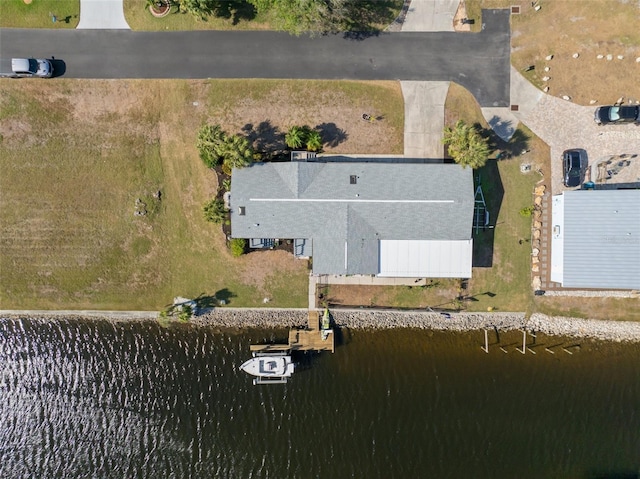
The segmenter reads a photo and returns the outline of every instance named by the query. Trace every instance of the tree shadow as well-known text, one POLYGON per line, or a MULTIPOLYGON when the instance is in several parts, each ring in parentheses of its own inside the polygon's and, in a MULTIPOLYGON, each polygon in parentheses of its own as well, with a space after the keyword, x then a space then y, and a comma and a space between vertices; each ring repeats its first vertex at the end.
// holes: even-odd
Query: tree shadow
POLYGON ((335 147, 348 139, 348 135, 344 129, 339 128, 335 123, 332 122, 328 123, 323 123, 316 125, 315 129, 319 132, 322 137, 323 143, 330 147, 335 147))
POLYGON ((219 304, 230 304, 231 297, 232 298, 238 297, 237 296, 237 295, 226 288, 223 288, 215 293, 214 298, 219 304))
MULTIPOLYGON (((476 189, 480 186, 484 195, 486 206, 486 210, 489 216, 488 226, 476 228, 474 224, 473 232, 474 236, 472 267, 492 267, 493 263, 495 236, 496 221, 498 217, 504 195, 504 189, 496 161, 489 160, 485 166, 475 171, 475 185, 476 189)), ((474 223, 476 216, 474 211, 474 223)))
POLYGON ((371 37, 378 36, 381 32, 380 25, 389 25, 394 22, 398 14, 398 0, 377 0, 372 2, 362 2, 360 1, 347 3, 345 7, 346 11, 344 17, 343 34, 344 38, 359 41, 365 40, 371 37))
POLYGON ((217 306, 218 302, 216 296, 206 295, 202 293, 197 297, 192 300, 195 302, 196 308, 195 314, 199 315, 204 314, 210 311, 217 306))
POLYGON ((216 5, 213 11, 214 15, 219 18, 231 19, 233 25, 237 25, 242 20, 253 20, 256 15, 256 11, 253 5, 245 0, 215 0, 216 5))
POLYGON ((266 155, 268 157, 276 155, 281 152, 286 148, 285 139, 285 135, 281 132, 277 126, 272 125, 271 120, 265 120, 258 124, 257 127, 250 123, 245 124, 242 128, 243 133, 252 144, 255 150, 266 155))
POLYGON ((360 41, 365 40, 372 37, 376 37, 380 35, 381 31, 348 31, 342 33, 343 38, 349 40, 360 41))
POLYGON ((640 479, 640 473, 634 471, 630 471, 601 472, 592 473, 588 475, 588 479, 640 479))
POLYGON ((490 128, 484 128, 479 123, 475 123, 473 126, 480 134, 484 138, 488 141, 489 146, 496 154, 496 159, 509 159, 520 155, 528 151, 530 137, 523 131, 519 128, 515 130, 509 141, 506 141, 501 138, 490 128))

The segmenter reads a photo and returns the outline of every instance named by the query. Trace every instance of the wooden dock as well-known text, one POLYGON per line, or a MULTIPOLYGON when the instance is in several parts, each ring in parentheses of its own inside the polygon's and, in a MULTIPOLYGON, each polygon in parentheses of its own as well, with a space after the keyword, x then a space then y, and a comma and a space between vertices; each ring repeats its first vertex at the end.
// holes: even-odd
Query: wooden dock
POLYGON ((322 337, 322 332, 320 326, 320 319, 318 310, 309 310, 308 324, 306 329, 292 329, 289 333, 288 344, 268 344, 250 345, 251 352, 272 352, 305 351, 329 351, 334 352, 335 348, 334 332, 331 328, 325 340, 322 337))

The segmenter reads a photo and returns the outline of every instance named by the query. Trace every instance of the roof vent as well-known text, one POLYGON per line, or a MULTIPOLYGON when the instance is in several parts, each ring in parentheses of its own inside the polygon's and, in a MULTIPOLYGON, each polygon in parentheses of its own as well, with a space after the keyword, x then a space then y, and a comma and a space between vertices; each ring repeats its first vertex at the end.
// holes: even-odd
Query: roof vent
POLYGON ((357 176, 355 175, 351 175, 350 178, 350 184, 357 184, 357 176))
POLYGON ((241 216, 244 216, 245 214, 245 208, 244 206, 240 206, 238 210, 238 214, 241 216))

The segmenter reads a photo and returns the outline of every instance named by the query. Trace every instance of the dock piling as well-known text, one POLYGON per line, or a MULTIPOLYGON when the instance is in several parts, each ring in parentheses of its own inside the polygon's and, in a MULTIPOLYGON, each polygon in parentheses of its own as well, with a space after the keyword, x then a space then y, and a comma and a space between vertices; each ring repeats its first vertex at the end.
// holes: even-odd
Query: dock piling
POLYGON ((488 332, 485 328, 484 331, 485 346, 480 348, 484 351, 484 352, 488 354, 488 332))

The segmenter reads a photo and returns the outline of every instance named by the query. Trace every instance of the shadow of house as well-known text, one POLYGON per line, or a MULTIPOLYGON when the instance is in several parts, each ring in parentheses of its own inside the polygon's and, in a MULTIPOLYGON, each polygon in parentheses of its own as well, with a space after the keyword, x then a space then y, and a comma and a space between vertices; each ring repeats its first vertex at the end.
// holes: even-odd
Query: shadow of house
POLYGON ((480 186, 483 192, 486 204, 486 208, 489 215, 489 222, 488 227, 481 229, 476 233, 474 228, 473 258, 472 261, 472 267, 492 267, 494 251, 496 218, 498 218, 504 194, 504 189, 496 161, 489 160, 484 167, 476 171, 475 186, 480 186))

